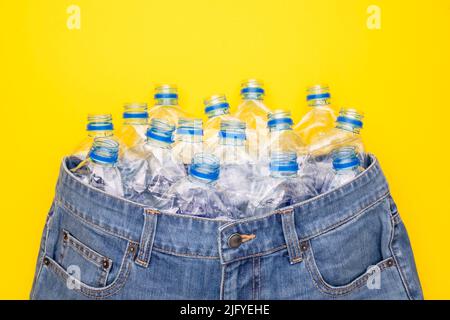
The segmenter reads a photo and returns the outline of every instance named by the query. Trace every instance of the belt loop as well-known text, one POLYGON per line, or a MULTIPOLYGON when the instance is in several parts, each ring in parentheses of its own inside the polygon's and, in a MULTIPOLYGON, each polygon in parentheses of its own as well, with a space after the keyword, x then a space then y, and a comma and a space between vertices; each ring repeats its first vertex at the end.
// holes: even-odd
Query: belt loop
POLYGON ((157 218, 159 211, 152 209, 144 209, 144 224, 141 235, 139 247, 139 251, 136 259, 136 263, 141 266, 147 268, 149 264, 156 230, 157 222, 157 218))
POLYGON ((284 236, 286 242, 290 260, 290 264, 295 264, 300 262, 303 260, 301 252, 300 244, 296 230, 295 226, 294 211, 292 207, 287 209, 279 210, 277 213, 281 215, 282 225, 284 236))

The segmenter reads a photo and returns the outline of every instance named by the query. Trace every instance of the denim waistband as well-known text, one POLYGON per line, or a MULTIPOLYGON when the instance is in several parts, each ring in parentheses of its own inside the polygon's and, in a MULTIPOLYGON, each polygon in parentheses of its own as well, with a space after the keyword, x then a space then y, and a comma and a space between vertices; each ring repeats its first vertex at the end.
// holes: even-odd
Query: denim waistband
POLYGON ((388 195, 389 191, 387 183, 376 158, 370 154, 370 166, 353 181, 337 189, 309 200, 275 212, 265 216, 255 217, 231 222, 190 216, 163 213, 125 199, 112 196, 79 181, 68 169, 64 159, 58 180, 55 201, 68 212, 88 224, 112 235, 135 242, 147 247, 147 252, 153 250, 186 257, 209 259, 219 259, 223 264, 251 257, 267 254, 290 247, 289 243, 292 235, 299 240, 304 241, 319 235, 345 222, 388 195), (237 235, 252 235, 251 240, 236 246, 230 245, 230 237, 237 235))

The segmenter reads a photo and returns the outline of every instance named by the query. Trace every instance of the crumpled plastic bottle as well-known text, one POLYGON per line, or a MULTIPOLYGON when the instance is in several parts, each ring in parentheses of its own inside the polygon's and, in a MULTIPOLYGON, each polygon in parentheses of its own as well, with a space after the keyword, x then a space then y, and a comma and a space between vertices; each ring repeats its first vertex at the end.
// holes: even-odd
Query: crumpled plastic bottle
POLYGON ((185 170, 183 164, 174 160, 172 153, 173 135, 175 128, 171 123, 166 120, 153 118, 151 124, 147 131, 147 141, 141 145, 131 149, 123 156, 121 166, 122 174, 124 178, 125 190, 126 197, 137 202, 140 202, 150 206, 155 204, 160 198, 174 183, 185 176, 185 170))
POLYGON ((251 79, 244 81, 241 85, 241 91, 242 103, 238 106, 234 116, 240 120, 246 123, 247 129, 247 139, 249 143, 249 153, 253 159, 265 159, 268 157, 266 148, 268 135, 267 128, 267 116, 270 110, 264 103, 263 99, 264 99, 265 92, 262 81, 251 79))
POLYGON ((229 220, 231 218, 229 213, 221 198, 222 190, 220 190, 217 184, 220 174, 220 166, 219 159, 211 154, 196 154, 189 168, 189 175, 176 183, 172 186, 157 205, 157 208, 163 211, 168 212, 210 218, 225 219, 229 220))
POLYGON ((269 114, 267 124, 269 131, 269 137, 267 147, 266 146, 269 157, 274 153, 289 152, 296 152, 298 155, 305 156, 307 152, 305 145, 299 135, 292 130, 293 122, 290 111, 277 110, 269 114))
POLYGON ((174 159, 179 163, 183 164, 187 170, 189 164, 191 164, 192 158, 197 154, 203 152, 203 136, 202 119, 185 118, 181 118, 179 121, 177 130, 176 131, 175 140, 172 151, 174 159))
POLYGON ((178 90, 176 86, 167 84, 163 84, 156 86, 154 96, 155 101, 155 105, 148 110, 149 115, 149 119, 163 119, 169 122, 176 127, 180 118, 187 118, 191 116, 179 106, 178 101, 178 90))
POLYGON ((318 195, 313 185, 309 183, 311 180, 306 178, 300 169, 296 152, 275 152, 271 154, 270 169, 270 176, 266 177, 260 177, 254 180, 246 194, 249 198, 249 205, 247 211, 247 216, 254 216, 266 214, 278 209, 313 198, 318 195))
POLYGON ((124 105, 123 120, 123 124, 117 136, 120 142, 123 149, 127 149, 135 147, 141 144, 146 141, 146 133, 148 126, 148 120, 147 103, 128 103, 124 105))
POLYGON ((329 172, 326 176, 324 183, 322 187, 321 193, 325 193, 338 188, 351 181, 357 177, 364 170, 361 166, 360 160, 357 155, 355 147, 342 147, 337 149, 332 152, 332 165, 330 169, 329 167, 329 172))
POLYGON ((307 100, 308 106, 312 108, 295 126, 294 130, 300 137, 305 144, 310 144, 313 138, 319 138, 325 134, 328 131, 334 127, 336 119, 335 113, 331 105, 331 96, 328 85, 314 85, 316 86, 309 87, 307 91, 307 100))
POLYGON ((228 211, 233 212, 234 218, 245 215, 245 211, 248 204, 245 194, 249 185, 256 174, 256 163, 250 156, 248 152, 248 148, 246 136, 246 123, 238 120, 223 120, 221 123, 221 129, 219 132, 219 143, 213 153, 220 159, 221 165, 221 176, 218 183, 224 192, 224 203, 229 207, 228 211))
POLYGON ((205 114, 207 115, 208 119, 204 127, 204 137, 205 147, 210 153, 214 150, 219 143, 219 133, 222 121, 237 121, 238 119, 230 115, 230 107, 225 95, 220 94, 218 95, 213 95, 205 99, 204 103, 205 107, 205 114))
POLYGON ((94 138, 94 141, 90 151, 88 157, 75 168, 71 171, 84 182, 111 195, 120 197, 124 196, 121 174, 117 166, 119 147, 119 145, 116 141, 109 138, 102 137, 94 138))
POLYGON ((113 130, 114 130, 111 114, 88 114, 88 123, 86 128, 88 135, 76 149, 72 152, 72 156, 77 158, 82 161, 85 160, 89 153, 94 142, 94 138, 105 137, 114 138, 113 130))

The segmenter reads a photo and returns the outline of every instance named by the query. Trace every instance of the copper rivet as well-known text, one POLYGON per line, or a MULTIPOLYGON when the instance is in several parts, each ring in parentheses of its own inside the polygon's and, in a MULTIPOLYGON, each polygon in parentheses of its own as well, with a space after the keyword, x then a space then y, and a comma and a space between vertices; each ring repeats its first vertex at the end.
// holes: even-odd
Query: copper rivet
POLYGON ((135 247, 133 246, 132 245, 129 249, 130 252, 134 252, 135 251, 135 247))
POLYGON ((392 259, 388 261, 388 266, 393 266, 393 260, 392 259))
POLYGON ((68 239, 68 234, 65 232, 64 231, 63 237, 64 241, 67 241, 68 239))
POLYGON ((106 269, 109 267, 109 261, 105 259, 104 261, 103 259, 103 268, 106 269))
POLYGON ((50 262, 48 258, 44 258, 43 262, 45 265, 49 265, 50 262))

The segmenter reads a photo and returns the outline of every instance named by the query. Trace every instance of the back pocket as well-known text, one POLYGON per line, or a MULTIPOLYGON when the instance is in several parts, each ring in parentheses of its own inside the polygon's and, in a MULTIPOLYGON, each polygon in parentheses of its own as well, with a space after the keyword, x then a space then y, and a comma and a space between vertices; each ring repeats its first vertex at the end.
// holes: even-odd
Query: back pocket
POLYGON ((102 287, 106 286, 109 273, 113 263, 111 259, 93 250, 74 237, 67 231, 63 229, 61 233, 62 241, 61 240, 62 247, 60 252, 59 263, 71 276, 85 284, 94 287, 102 287))

